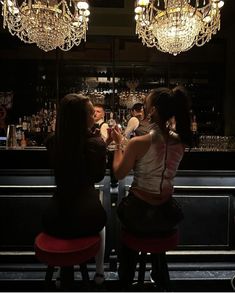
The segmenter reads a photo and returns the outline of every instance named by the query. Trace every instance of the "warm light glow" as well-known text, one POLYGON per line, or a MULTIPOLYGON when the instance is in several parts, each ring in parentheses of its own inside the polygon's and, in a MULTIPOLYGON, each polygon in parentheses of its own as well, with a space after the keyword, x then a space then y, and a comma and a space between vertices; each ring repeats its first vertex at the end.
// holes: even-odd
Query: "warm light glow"
POLYGON ((24 0, 20 6, 17 5, 16 0, 3 0, 3 28, 8 27, 9 32, 13 35, 15 35, 23 41, 27 43, 35 43, 40 48, 46 52, 57 48, 58 47, 62 50, 66 51, 71 49, 75 45, 79 45, 82 40, 86 40, 86 32, 88 28, 88 17, 90 13, 88 4, 86 1, 74 0, 70 0, 69 6, 65 0, 62 0, 58 3, 57 0, 24 0))
POLYGON ((142 43, 150 47, 155 47, 161 51, 175 55, 188 50, 195 45, 202 46, 211 39, 212 35, 216 33, 220 28, 220 9, 224 3, 222 0, 156 0, 142 1, 138 0, 135 9, 136 32, 142 40, 142 43))
POLYGON ((89 9, 89 6, 87 2, 85 1, 78 1, 77 4, 78 9, 85 10, 89 9))
POLYGON ((137 0, 137 6, 145 6, 149 5, 150 0, 137 0))

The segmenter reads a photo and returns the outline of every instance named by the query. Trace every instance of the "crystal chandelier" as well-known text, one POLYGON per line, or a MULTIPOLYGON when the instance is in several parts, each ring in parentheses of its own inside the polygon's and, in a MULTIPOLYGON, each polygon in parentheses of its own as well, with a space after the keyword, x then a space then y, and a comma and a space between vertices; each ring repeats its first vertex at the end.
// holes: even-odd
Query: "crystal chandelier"
POLYGON ((127 85, 128 89, 127 91, 123 91, 119 93, 119 102, 120 106, 125 107, 129 109, 132 108, 133 105, 137 103, 144 103, 145 98, 147 94, 147 92, 141 91, 137 91, 136 88, 138 87, 139 83, 137 80, 126 81, 126 87, 127 85))
POLYGON ((142 43, 150 47, 155 47, 161 51, 175 55, 188 50, 194 46, 202 46, 211 39, 212 35, 216 33, 220 28, 220 9, 224 3, 222 0, 137 0, 135 8, 136 34, 142 39, 142 43))
POLYGON ((89 14, 90 14, 88 2, 85 0, 70 0, 69 4, 64 0, 59 1, 55 0, 25 0, 19 5, 16 0, 3 0, 3 8, 2 12, 3 16, 3 28, 8 27, 8 29, 11 34, 16 36, 26 43, 35 43, 41 49, 47 52, 58 47, 62 50, 67 51, 71 49, 75 45, 79 45, 82 39, 86 40, 86 33, 88 26, 89 14))

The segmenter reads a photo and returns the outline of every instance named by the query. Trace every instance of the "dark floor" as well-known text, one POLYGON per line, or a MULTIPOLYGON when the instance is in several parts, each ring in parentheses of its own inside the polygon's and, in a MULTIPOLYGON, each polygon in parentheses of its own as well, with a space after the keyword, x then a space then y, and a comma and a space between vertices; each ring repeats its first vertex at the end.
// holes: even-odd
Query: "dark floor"
MULTIPOLYGON (((176 264, 169 264, 172 292, 232 292, 231 280, 235 273, 235 266, 228 267, 230 266, 221 267, 208 265, 201 265, 194 263, 189 263, 185 266, 176 264)), ((10 266, 0 267, 0 292, 33 292, 58 291, 54 281, 52 287, 48 289, 44 285, 45 267, 40 265, 35 266, 22 264, 14 267, 10 266)), ((106 281, 102 286, 96 286, 91 280, 89 288, 85 287, 82 282, 78 268, 75 268, 75 283, 74 287, 71 291, 95 291, 117 292, 122 290, 118 281, 117 272, 105 271, 106 281)), ((140 288, 135 284, 127 290, 130 291, 141 291, 148 292, 159 291, 157 286, 153 285, 150 281, 149 274, 149 270, 146 271, 145 282, 144 286, 140 288)), ((94 269, 92 265, 89 270, 90 278, 92 281, 94 274, 94 269)), ((56 278, 56 270, 53 277, 56 278)))
MULTIPOLYGON (((172 292, 232 292, 229 282, 225 281, 172 281, 172 292)), ((50 290, 46 289, 41 282, 36 282, 25 281, 21 282, 6 282, 0 285, 0 292, 39 292, 58 291, 55 286, 50 290)), ((118 282, 112 281, 106 281, 104 285, 98 287, 91 283, 91 285, 88 289, 78 282, 75 285, 72 291, 77 292, 112 292, 121 292, 122 290, 118 282)), ((127 291, 136 292, 159 292, 158 288, 147 282, 146 282, 142 288, 138 288, 135 284, 127 291)))

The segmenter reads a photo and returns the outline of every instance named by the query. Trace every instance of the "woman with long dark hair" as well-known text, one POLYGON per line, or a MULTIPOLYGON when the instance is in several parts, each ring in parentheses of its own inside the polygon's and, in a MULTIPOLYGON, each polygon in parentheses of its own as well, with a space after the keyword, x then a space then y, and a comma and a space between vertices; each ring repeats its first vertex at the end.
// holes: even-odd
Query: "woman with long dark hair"
MULTIPOLYGON (((114 173, 117 179, 123 179, 133 168, 134 178, 128 196, 123 198, 118 208, 118 215, 123 228, 134 235, 141 236, 161 236, 166 235, 175 229, 175 227, 183 217, 182 211, 172 197, 173 193, 173 180, 181 160, 184 154, 185 146, 190 144, 191 140, 190 121, 190 107, 188 97, 185 91, 182 87, 177 87, 172 90, 167 88, 159 88, 150 92, 146 99, 146 111, 150 118, 151 128, 150 133, 142 136, 137 136, 130 140, 123 153, 121 143, 123 138, 117 127, 113 130, 112 136, 117 145, 114 156, 113 167, 114 173), (172 130, 170 122, 173 118, 175 122, 175 131, 172 130)), ((123 246, 120 255, 119 278, 125 284, 130 284, 133 279, 137 260, 137 252, 133 252, 127 247, 123 246)))
POLYGON ((90 130, 94 123, 94 109, 89 99, 81 95, 73 94, 67 94, 61 101, 58 111, 55 135, 50 141, 48 145, 48 150, 54 169, 57 188, 55 193, 50 203, 43 216, 43 225, 44 231, 51 235, 66 238, 72 238, 96 234, 101 231, 106 222, 106 213, 99 199, 98 193, 93 184, 102 180, 105 174, 106 162, 105 158, 106 152, 106 148, 105 144, 101 138, 93 135, 90 130))

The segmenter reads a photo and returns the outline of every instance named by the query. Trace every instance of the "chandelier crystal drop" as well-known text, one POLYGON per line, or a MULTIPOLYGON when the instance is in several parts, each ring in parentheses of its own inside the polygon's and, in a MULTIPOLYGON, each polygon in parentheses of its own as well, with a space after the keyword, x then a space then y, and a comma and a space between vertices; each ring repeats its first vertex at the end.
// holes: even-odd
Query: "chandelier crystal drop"
POLYGON ((82 40, 86 41, 86 32, 88 28, 88 24, 90 12, 88 2, 85 0, 70 0, 69 4, 64 0, 57 2, 57 0, 25 0, 19 5, 16 0, 3 0, 3 28, 7 27, 10 33, 18 37, 26 43, 35 43, 38 47, 46 52, 58 48, 65 51, 70 50, 75 45, 79 45, 82 40))
POLYGON ((194 46, 202 46, 211 39, 214 34, 220 29, 220 10, 224 3, 222 0, 137 0, 135 8, 136 34, 142 39, 142 43, 150 47, 155 47, 160 51, 169 53, 175 55, 188 50, 194 46))

